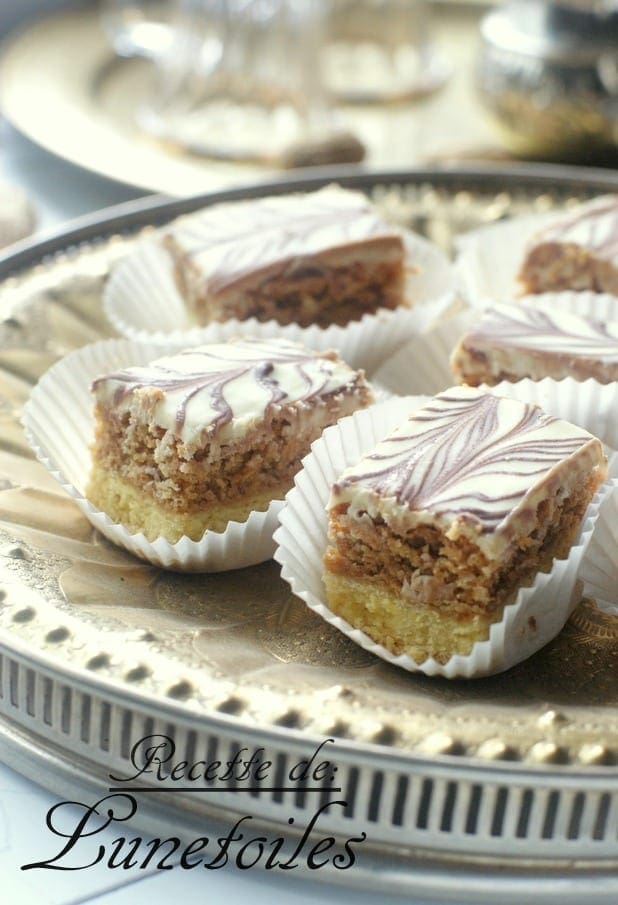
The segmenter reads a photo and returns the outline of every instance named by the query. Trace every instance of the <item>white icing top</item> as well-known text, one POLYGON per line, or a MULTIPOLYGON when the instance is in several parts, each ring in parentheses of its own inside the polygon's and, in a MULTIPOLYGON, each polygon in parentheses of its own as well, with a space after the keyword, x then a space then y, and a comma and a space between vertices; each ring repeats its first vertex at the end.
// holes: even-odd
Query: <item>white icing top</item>
POLYGON ((205 431, 222 439, 239 436, 263 419, 268 408, 280 404, 301 403, 364 386, 362 373, 353 371, 332 352, 317 353, 282 339, 259 340, 245 339, 224 343, 204 345, 157 359, 147 366, 136 366, 96 379, 92 386, 98 400, 121 411, 131 410, 137 418, 171 431, 186 443, 194 441, 205 431))
MULTIPOLYGON (((489 555, 498 556, 523 523, 532 529, 537 505, 551 489, 552 480, 567 480, 572 458, 585 451, 589 467, 604 462, 601 443, 583 429, 542 413, 541 408, 467 387, 454 387, 435 397, 355 465, 347 469, 333 488, 329 507, 348 501, 352 517, 381 517, 396 530, 404 530, 420 523, 437 525, 453 540, 463 533, 471 536, 489 555)), ((578 466, 574 481, 582 479, 578 466)))
POLYGON ((573 210, 557 218, 535 236, 531 243, 531 247, 548 242, 572 243, 588 249, 600 257, 618 265, 618 194, 602 196, 582 204, 573 210))
POLYGON ((474 349, 479 342, 498 347, 511 347, 534 351, 551 356, 556 354, 579 358, 591 358, 608 363, 618 363, 618 323, 596 321, 552 307, 521 304, 497 304, 485 312, 478 324, 471 328, 462 339, 461 347, 474 349))
POLYGON ((316 256, 334 249, 349 249, 361 245, 365 253, 378 240, 383 255, 386 242, 390 259, 403 260, 404 249, 401 232, 383 221, 364 195, 334 186, 328 186, 314 193, 277 196, 221 204, 181 218, 171 225, 167 233, 204 276, 205 287, 212 295, 223 291, 246 276, 274 270, 284 275, 288 268, 298 269, 302 264, 318 266, 316 256))

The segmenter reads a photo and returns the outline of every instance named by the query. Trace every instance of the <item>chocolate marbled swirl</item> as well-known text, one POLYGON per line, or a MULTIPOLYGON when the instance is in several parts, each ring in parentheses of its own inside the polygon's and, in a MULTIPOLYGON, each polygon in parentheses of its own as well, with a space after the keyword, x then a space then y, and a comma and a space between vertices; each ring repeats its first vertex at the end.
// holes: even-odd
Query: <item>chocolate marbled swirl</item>
POLYGON ((351 516, 361 518, 366 513, 373 518, 382 518, 395 529, 405 529, 419 523, 437 524, 452 538, 463 532, 474 535, 478 544, 496 552, 502 544, 497 537, 502 533, 504 541, 515 519, 529 519, 554 480, 568 480, 570 458, 577 456, 588 457, 590 467, 605 467, 601 443, 581 428, 547 415, 537 406, 497 396, 468 387, 454 387, 440 394, 418 411, 358 463, 345 471, 333 488, 329 508, 347 502, 351 516))
POLYGON ((375 242, 387 247, 394 258, 403 258, 403 240, 400 232, 380 217, 365 196, 332 185, 312 193, 269 197, 217 205, 200 212, 179 219, 168 229, 167 234, 181 251, 204 276, 204 287, 211 295, 221 293, 246 276, 277 268, 285 275, 286 267, 298 269, 300 260, 306 259, 308 268, 314 257, 336 249, 344 252, 359 247, 369 250, 375 242))
POLYGON ((484 313, 479 323, 468 331, 462 341, 462 347, 474 349, 479 342, 493 346, 517 348, 536 351, 545 355, 557 354, 598 359, 611 363, 618 363, 618 323, 597 321, 554 308, 550 309, 523 303, 515 305, 505 303, 495 305, 484 313))
POLYGON ((147 366, 135 366, 96 379, 91 386, 98 401, 119 411, 132 410, 145 420, 171 431, 187 442, 206 429, 212 435, 237 436, 262 419, 269 407, 282 403, 304 403, 343 392, 353 392, 366 386, 362 373, 354 371, 332 352, 318 353, 282 339, 260 340, 245 339, 223 343, 204 345, 157 359, 147 366))
POLYGON ((571 243, 587 249, 599 257, 618 264, 618 194, 600 196, 579 206, 571 212, 558 218, 536 234, 531 242, 532 246, 550 242, 571 243))

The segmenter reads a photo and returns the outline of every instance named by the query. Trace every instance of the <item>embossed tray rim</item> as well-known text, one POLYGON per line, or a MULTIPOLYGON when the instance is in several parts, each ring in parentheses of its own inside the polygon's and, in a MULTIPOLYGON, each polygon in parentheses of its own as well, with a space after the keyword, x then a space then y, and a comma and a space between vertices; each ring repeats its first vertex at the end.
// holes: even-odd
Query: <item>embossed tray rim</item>
POLYGON ((128 233, 146 225, 159 225, 181 214, 193 211, 206 204, 297 191, 310 191, 330 182, 337 182, 343 186, 363 188, 381 182, 437 182, 447 186, 462 180, 481 183, 487 188, 495 187, 507 190, 518 185, 538 184, 539 188, 561 187, 574 189, 581 188, 609 192, 618 190, 618 174, 606 169, 537 163, 521 163, 510 165, 485 163, 481 166, 448 165, 401 170, 393 169, 366 170, 360 167, 317 167, 297 171, 274 181, 254 182, 215 192, 204 192, 186 198, 174 199, 162 194, 147 195, 136 200, 121 203, 75 219, 64 226, 15 243, 0 254, 0 279, 4 279, 22 268, 39 262, 49 255, 60 253, 82 242, 108 237, 117 232, 128 233))

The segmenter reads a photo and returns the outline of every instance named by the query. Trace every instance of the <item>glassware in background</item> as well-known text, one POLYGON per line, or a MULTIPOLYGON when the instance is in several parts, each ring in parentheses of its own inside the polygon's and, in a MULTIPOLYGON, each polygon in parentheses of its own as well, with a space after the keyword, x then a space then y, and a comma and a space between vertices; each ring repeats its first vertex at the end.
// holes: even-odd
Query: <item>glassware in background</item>
POLYGON ((327 88, 336 97, 347 102, 359 103, 392 101, 425 94, 440 88, 450 74, 451 67, 434 46, 431 39, 431 5, 423 0, 326 0, 328 7, 327 39, 323 51, 324 80, 327 88))
POLYGON ((480 98, 494 118, 504 144, 516 156, 584 164, 602 164, 616 167, 618 160, 618 3, 614 0, 556 0, 550 3, 539 0, 509 0, 483 17, 477 79, 480 98))
POLYGON ((102 24, 115 51, 121 56, 141 56, 156 58, 169 50, 173 38, 172 29, 172 19, 174 14, 175 0, 102 0, 101 13, 102 24))
POLYGON ((363 158, 364 148, 353 136, 337 129, 321 79, 320 52, 323 45, 324 3, 320 0, 178 0, 172 45, 157 61, 159 75, 153 97, 140 109, 139 124, 152 134, 202 155, 235 160, 256 160, 277 165, 309 165, 313 163, 355 162, 363 158))

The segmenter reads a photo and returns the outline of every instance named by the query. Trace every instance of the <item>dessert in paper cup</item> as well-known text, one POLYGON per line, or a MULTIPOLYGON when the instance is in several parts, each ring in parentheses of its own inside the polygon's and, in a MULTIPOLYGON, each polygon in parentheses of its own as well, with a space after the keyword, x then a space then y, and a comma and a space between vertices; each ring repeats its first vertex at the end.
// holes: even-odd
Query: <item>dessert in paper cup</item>
POLYGON ((280 514, 275 557, 294 593, 319 615, 364 648, 402 669, 451 678, 484 676, 503 671, 533 654, 558 634, 582 595, 578 572, 609 486, 605 478, 605 459, 600 442, 576 426, 546 416, 536 408, 466 387, 454 387, 437 397, 396 397, 338 422, 314 443, 280 514), (409 504, 422 471, 425 500, 416 510, 409 504), (508 483, 504 494, 494 492, 500 481, 508 483), (458 511, 458 498, 468 500, 458 511))
MULTIPOLYGON (((589 320, 584 314, 593 303, 592 294, 586 293, 578 303, 575 292, 527 298, 520 302, 499 304, 482 312, 467 310, 446 321, 422 337, 411 340, 375 373, 375 382, 391 393, 437 393, 454 382, 490 386, 492 392, 537 403, 548 412, 586 427, 613 448, 618 448, 618 425, 615 413, 618 402, 618 322, 589 320), (568 403, 570 415, 561 414, 568 403)), ((609 318, 618 304, 618 299, 600 295, 597 300, 606 307, 609 318)))
POLYGON ((455 305, 455 283, 453 267, 442 251, 426 239, 383 222, 361 194, 331 187, 314 193, 223 204, 179 219, 156 235, 142 240, 114 269, 105 288, 103 303, 107 317, 118 332, 130 338, 163 341, 174 339, 180 330, 195 342, 222 341, 240 332, 260 337, 279 335, 320 351, 334 347, 353 367, 363 367, 369 373, 407 338, 429 329, 455 305), (249 227, 239 231, 243 216, 249 218, 249 227))
POLYGON ((515 381, 527 377, 536 380, 548 376, 558 379, 570 376, 578 380, 594 379, 603 385, 618 381, 618 298, 599 296, 603 311, 597 311, 596 296, 586 292, 580 301, 576 293, 558 294, 551 295, 529 296, 517 301, 497 303, 485 309, 464 333, 450 355, 450 366, 457 381, 471 385, 494 384, 503 380, 515 381))
POLYGON ((472 304, 483 304, 486 299, 531 293, 542 293, 568 290, 618 294, 618 193, 601 196, 574 206, 566 211, 516 218, 482 228, 459 238, 457 268, 459 284, 464 297, 472 304))
POLYGON ((79 349, 58 362, 40 379, 25 407, 22 421, 27 439, 40 460, 77 503, 90 522, 110 540, 157 566, 186 571, 219 571, 244 567, 269 559, 274 551, 273 534, 283 499, 302 458, 324 427, 374 400, 362 372, 352 370, 333 352, 317 353, 283 340, 247 339, 187 348, 183 343, 162 345, 110 339, 79 349))

